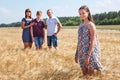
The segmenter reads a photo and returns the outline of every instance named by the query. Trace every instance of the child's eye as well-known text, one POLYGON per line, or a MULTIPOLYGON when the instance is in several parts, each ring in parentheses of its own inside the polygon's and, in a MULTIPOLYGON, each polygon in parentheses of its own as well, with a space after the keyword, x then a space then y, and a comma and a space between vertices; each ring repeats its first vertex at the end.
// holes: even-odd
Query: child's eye
POLYGON ((84 12, 83 15, 85 14, 84 12))

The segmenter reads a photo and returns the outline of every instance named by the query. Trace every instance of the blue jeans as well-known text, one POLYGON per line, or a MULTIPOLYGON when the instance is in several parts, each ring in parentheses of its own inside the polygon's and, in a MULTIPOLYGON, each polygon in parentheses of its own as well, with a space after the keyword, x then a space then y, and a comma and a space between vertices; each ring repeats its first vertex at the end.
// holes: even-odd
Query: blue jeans
POLYGON ((58 45, 58 40, 57 36, 53 35, 51 36, 47 36, 47 44, 48 46, 52 46, 53 45, 55 47, 59 46, 58 45))
POLYGON ((38 46, 42 46, 44 38, 42 37, 34 37, 35 44, 38 48, 38 46))

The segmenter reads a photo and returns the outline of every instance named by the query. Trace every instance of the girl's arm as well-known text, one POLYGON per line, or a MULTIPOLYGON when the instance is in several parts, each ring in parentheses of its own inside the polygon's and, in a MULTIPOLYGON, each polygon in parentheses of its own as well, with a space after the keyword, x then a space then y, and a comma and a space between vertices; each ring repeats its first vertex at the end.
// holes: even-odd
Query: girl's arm
MULTIPOLYGON (((75 55, 75 62, 78 63, 78 44, 77 42, 77 47, 75 55)), ((80 24, 78 29, 80 29, 80 28, 82 24, 80 24)))
MULTIPOLYGON (((34 41, 33 32, 33 27, 31 27, 30 30, 32 41, 34 41)), ((30 23, 30 25, 31 25, 31 24, 30 23)))
POLYGON ((92 22, 89 27, 90 33, 90 44, 89 49, 87 53, 87 56, 84 63, 86 65, 90 64, 89 63, 90 57, 93 49, 94 47, 95 38, 96 30, 95 26, 92 22))
POLYGON ((78 63, 78 45, 77 43, 77 47, 75 55, 75 62, 78 63))
POLYGON ((90 44, 89 51, 87 53, 90 57, 91 54, 94 46, 95 38, 96 31, 95 24, 94 23, 91 23, 89 28, 90 32, 90 44))
POLYGON ((21 23, 22 29, 25 29, 31 27, 30 25, 25 26, 25 22, 23 20, 21 23))

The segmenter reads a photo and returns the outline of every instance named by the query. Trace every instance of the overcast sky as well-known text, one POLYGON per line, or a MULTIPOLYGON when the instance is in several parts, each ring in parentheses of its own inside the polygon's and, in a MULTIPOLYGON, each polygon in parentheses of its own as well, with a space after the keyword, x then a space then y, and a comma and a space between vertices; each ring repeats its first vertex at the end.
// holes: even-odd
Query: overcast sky
POLYGON ((24 16, 24 12, 26 8, 30 8, 32 12, 32 17, 35 18, 35 15, 37 10, 41 10, 43 13, 42 18, 47 18, 46 11, 48 9, 52 9, 55 15, 60 17, 69 16, 79 16, 78 14, 78 10, 81 5, 87 5, 90 9, 92 14, 107 12, 112 11, 119 11, 120 9, 120 0, 0 0, 0 24, 3 23, 8 23, 21 21, 21 20, 24 16))

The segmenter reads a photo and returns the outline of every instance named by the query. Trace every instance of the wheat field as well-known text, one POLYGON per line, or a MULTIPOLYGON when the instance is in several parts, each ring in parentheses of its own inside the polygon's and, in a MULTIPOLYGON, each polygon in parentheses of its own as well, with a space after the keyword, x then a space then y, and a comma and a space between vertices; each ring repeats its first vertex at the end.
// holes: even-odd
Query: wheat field
MULTIPOLYGON (((59 40, 59 50, 55 50, 54 48, 51 50, 48 49, 45 41, 45 44, 44 42, 43 49, 39 51, 36 51, 34 44, 33 45, 32 49, 29 49, 23 50, 23 45, 21 37, 22 31, 22 29, 20 28, 0 28, 0 80, 81 80, 82 76, 82 74, 79 65, 74 62, 74 57, 76 49, 77 41, 77 29, 62 29, 58 36, 59 40)), ((104 70, 101 75, 96 76, 89 79, 90 80, 120 80, 120 35, 120 31, 112 30, 97 30, 101 46, 101 62, 104 68, 104 70)))

